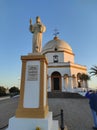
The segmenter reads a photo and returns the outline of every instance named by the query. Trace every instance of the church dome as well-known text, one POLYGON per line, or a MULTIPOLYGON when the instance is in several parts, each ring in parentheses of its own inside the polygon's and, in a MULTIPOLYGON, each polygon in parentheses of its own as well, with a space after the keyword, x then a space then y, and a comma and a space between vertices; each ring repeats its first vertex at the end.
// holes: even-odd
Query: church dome
POLYGON ((54 37, 54 39, 46 43, 46 44, 43 48, 42 52, 43 54, 48 52, 55 51, 67 51, 65 52, 73 53, 72 50, 72 49, 69 44, 64 41, 59 39, 58 37, 54 37))

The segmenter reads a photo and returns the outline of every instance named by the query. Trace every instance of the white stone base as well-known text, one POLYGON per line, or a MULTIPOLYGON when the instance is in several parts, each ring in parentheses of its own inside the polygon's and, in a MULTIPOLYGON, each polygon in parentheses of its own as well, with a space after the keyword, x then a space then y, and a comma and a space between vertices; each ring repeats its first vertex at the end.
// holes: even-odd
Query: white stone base
POLYGON ((57 120, 52 120, 52 112, 49 112, 48 116, 45 118, 20 118, 12 117, 9 121, 9 125, 7 129, 5 130, 36 130, 36 127, 40 127, 41 130, 59 130, 59 125, 57 120))

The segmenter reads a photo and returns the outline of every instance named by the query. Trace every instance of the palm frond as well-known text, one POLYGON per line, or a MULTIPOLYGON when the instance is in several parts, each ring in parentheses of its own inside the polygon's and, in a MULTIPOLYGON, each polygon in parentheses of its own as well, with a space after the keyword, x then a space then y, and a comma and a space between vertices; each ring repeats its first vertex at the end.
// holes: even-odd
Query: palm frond
POLYGON ((97 76, 97 66, 95 64, 94 66, 90 68, 90 72, 88 72, 92 75, 90 76, 97 76))

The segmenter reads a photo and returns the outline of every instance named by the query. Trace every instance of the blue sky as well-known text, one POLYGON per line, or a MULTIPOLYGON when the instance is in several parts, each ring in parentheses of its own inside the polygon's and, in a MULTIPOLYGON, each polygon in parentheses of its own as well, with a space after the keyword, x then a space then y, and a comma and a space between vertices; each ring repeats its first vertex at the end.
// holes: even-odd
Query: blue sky
MULTIPOLYGON (((0 0, 0 86, 10 87, 19 85, 21 73, 21 61, 20 59, 21 55, 26 55, 32 51, 32 35, 29 31, 29 19, 32 18, 32 22, 35 23, 35 20, 36 16, 40 16, 41 20, 45 25, 47 29, 45 33, 43 35, 43 46, 50 40, 54 39, 53 38, 54 29, 58 29, 59 33, 59 38, 67 42, 72 47, 73 51, 75 54, 75 63, 87 66, 88 72, 93 65, 97 65, 97 58, 96 60, 97 52, 97 0, 36 0, 0 0)), ((90 87, 96 87, 97 85, 97 78, 93 77, 89 83, 90 87)))

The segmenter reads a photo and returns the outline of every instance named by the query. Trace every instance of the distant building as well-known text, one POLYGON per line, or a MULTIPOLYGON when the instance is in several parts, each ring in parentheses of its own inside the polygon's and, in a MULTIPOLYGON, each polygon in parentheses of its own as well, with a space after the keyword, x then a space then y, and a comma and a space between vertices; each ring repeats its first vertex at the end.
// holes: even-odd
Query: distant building
MULTIPOLYGON (((48 61, 48 92, 57 91, 63 91, 61 92, 68 91, 73 91, 77 88, 84 88, 86 83, 81 82, 80 78, 79 77, 82 73, 87 74, 87 70, 86 66, 84 66, 77 64, 74 63, 74 56, 75 56, 70 45, 64 41, 59 39, 56 35, 53 40, 47 42, 47 44, 43 47, 42 54, 43 54, 47 57, 48 61)), ((86 80, 85 82, 87 82, 86 80)))

